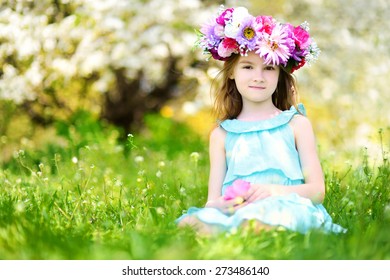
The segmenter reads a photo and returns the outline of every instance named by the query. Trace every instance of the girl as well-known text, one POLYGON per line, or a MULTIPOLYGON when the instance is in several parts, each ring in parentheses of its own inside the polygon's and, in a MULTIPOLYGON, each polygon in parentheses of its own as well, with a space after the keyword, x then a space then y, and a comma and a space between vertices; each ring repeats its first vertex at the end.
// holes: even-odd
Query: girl
POLYGON ((330 232, 345 232, 342 227, 333 223, 331 218, 322 205, 325 193, 324 177, 316 151, 315 139, 310 121, 306 118, 303 104, 297 104, 296 86, 292 73, 317 56, 319 51, 308 32, 307 24, 295 27, 289 24, 282 24, 267 16, 252 17, 244 7, 222 9, 214 21, 202 27, 199 41, 199 45, 216 59, 225 61, 220 76, 222 80, 221 87, 216 91, 215 110, 221 124, 213 130, 210 137, 210 169, 208 199, 204 208, 191 208, 177 220, 179 226, 191 226, 200 232, 207 233, 236 229, 237 227, 250 225, 256 230, 280 227, 304 233, 312 229, 320 229, 330 232))

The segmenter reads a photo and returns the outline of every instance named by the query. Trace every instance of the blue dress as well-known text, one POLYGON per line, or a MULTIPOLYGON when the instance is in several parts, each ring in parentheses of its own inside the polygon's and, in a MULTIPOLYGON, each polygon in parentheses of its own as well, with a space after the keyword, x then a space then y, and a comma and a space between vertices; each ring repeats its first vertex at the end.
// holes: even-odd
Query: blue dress
MULTIPOLYGON (((292 106, 289 110, 284 111, 275 117, 261 121, 248 122, 235 119, 222 121, 220 125, 227 133, 225 143, 227 170, 222 189, 222 195, 224 194, 226 187, 230 186, 235 180, 240 179, 253 183, 288 185, 292 188, 296 185, 305 183, 301 168, 299 155, 296 149, 293 131, 289 123, 293 116, 300 113, 292 106)), ((238 210, 232 215, 225 214, 217 209, 208 207, 202 208, 192 207, 175 222, 179 221, 190 214, 205 223, 216 226, 227 231, 235 229, 244 221, 254 219, 271 226, 280 226, 287 229, 304 233, 313 229, 318 229, 328 232, 345 232, 346 230, 340 226, 333 223, 331 218, 322 204, 313 204, 311 200, 302 197, 295 193, 283 196, 272 196, 252 203, 238 210)), ((305 110, 302 104, 298 104, 298 110, 305 115, 305 110)))

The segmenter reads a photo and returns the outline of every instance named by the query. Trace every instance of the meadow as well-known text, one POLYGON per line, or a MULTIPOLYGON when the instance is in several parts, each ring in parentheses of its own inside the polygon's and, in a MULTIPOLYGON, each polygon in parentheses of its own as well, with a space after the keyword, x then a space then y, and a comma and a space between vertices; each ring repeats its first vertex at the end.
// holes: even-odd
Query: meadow
MULTIPOLYGON (((322 162, 326 178, 327 193, 324 205, 335 221, 349 230, 346 234, 327 234, 317 231, 301 234, 279 229, 257 234, 248 230, 240 230, 211 237, 200 236, 189 229, 178 229, 173 221, 190 206, 201 206, 205 203, 207 192, 208 164, 207 142, 185 125, 156 115, 146 117, 146 127, 143 132, 125 137, 116 129, 97 122, 86 116, 80 116, 72 125, 58 122, 52 135, 53 139, 44 145, 34 145, 26 139, 23 149, 15 150, 11 159, 1 164, 0 176, 0 259, 28 260, 37 259, 45 260, 84 259, 98 260, 183 259, 207 260, 218 259, 292 259, 371 260, 390 259, 390 192, 389 188, 390 170, 387 151, 389 147, 382 143, 382 157, 373 163, 363 148, 355 154, 358 164, 346 164, 337 167, 325 157, 322 162)), ((6 145, 7 137, 2 137, 2 149, 6 145)))

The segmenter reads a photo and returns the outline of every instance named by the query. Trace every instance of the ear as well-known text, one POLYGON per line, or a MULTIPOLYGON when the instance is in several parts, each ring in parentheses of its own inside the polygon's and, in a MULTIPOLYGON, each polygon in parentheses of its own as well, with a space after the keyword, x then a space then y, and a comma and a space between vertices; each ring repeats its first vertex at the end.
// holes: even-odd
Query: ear
POLYGON ((232 72, 229 76, 229 79, 234 80, 235 79, 233 74, 232 72))

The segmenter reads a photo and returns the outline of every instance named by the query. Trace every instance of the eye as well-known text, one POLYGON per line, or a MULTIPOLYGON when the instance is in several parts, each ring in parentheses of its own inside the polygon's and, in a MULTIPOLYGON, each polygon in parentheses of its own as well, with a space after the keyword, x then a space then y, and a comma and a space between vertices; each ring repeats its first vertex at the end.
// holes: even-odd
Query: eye
POLYGON ((243 69, 252 69, 254 68, 250 65, 245 65, 244 64, 243 69))
POLYGON ((271 71, 275 70, 275 67, 272 65, 267 65, 265 68, 265 70, 271 71))

